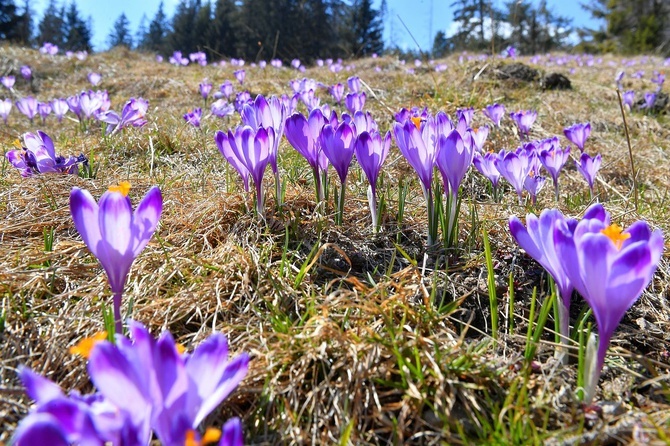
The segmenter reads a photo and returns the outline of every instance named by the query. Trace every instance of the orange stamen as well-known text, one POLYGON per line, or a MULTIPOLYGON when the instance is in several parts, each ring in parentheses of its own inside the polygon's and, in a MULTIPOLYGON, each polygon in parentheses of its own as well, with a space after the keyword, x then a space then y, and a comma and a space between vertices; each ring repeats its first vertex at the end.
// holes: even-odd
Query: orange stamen
POLYGON ((176 348, 177 352, 181 355, 182 354, 186 351, 186 347, 179 343, 176 343, 176 348))
POLYGON ((411 118, 410 118, 418 130, 420 130, 420 128, 422 120, 420 117, 413 117, 411 118))
POLYGON ((131 184, 130 183, 126 181, 122 181, 117 185, 110 186, 108 189, 109 192, 116 192, 120 193, 124 196, 127 196, 131 188, 131 184))
POLYGON ((88 358, 94 346, 98 343, 107 339, 107 331, 103 331, 94 335, 94 336, 82 339, 80 342, 73 346, 69 349, 70 354, 77 354, 85 358, 88 358))
POLYGON ((622 248, 623 242, 631 237, 630 233, 623 233, 623 228, 616 224, 612 224, 599 232, 603 234, 609 238, 614 244, 618 251, 622 248))
POLYGON ((200 442, 196 439, 196 432, 191 429, 186 432, 184 443, 184 446, 200 446, 200 442))
POLYGON ((210 427, 206 429, 205 433, 202 438, 202 445, 204 445, 218 442, 220 439, 222 434, 220 430, 215 428, 210 427))

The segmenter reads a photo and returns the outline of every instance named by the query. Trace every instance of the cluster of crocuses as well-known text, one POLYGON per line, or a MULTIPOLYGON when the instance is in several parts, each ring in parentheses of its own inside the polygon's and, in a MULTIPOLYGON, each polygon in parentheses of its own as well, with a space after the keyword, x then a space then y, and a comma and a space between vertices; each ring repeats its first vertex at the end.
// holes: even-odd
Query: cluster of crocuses
MULTIPOLYGON (((48 102, 41 102, 31 96, 19 99, 16 103, 16 108, 32 122, 37 115, 41 116, 43 124, 49 114, 53 113, 60 123, 67 113, 71 112, 76 116, 80 123, 85 123, 91 119, 95 119, 108 124, 108 133, 115 133, 129 126, 141 127, 146 123, 145 116, 148 109, 148 102, 141 98, 132 98, 125 104, 120 116, 115 112, 110 110, 111 102, 106 90, 93 91, 89 90, 66 98, 58 98, 48 102)), ((8 99, 0 101, 0 115, 6 124, 12 108, 12 102, 8 99)))
POLYGON ((154 434, 164 446, 216 444, 223 446, 241 446, 243 442, 242 423, 237 417, 230 420, 220 429, 208 428, 202 433, 200 426, 206 417, 227 397, 231 394, 247 374, 249 358, 244 352, 229 360, 227 338, 221 333, 214 333, 190 352, 175 342, 171 334, 165 330, 157 340, 141 323, 130 321, 128 325, 130 338, 117 334, 113 343, 106 340, 106 333, 84 340, 70 351, 88 358, 87 371, 96 389, 96 393, 84 395, 74 391, 68 395, 55 383, 25 367, 19 368, 19 376, 29 397, 35 401, 35 406, 19 425, 13 437, 13 444, 20 446, 38 445, 65 446, 73 444, 143 446, 150 445, 154 434))
POLYGON ((637 221, 625 230, 611 221, 610 216, 601 204, 595 204, 588 208, 580 221, 563 216, 557 209, 544 209, 539 218, 532 214, 526 215, 526 226, 516 217, 510 217, 510 231, 517 242, 528 254, 542 265, 553 278, 556 285, 559 309, 559 332, 564 343, 569 339, 569 312, 573 291, 577 291, 592 309, 599 331, 597 350, 587 349, 585 373, 585 400, 588 405, 593 399, 608 347, 613 334, 626 312, 635 302, 650 282, 653 276, 663 252, 664 240, 660 230, 651 230, 645 221, 637 221))
MULTIPOLYGON (((665 75, 658 71, 654 71, 650 80, 657 88, 653 91, 645 92, 643 96, 644 100, 639 102, 637 108, 642 109, 653 110, 656 103, 656 100, 663 87, 665 80, 665 75)), ((617 89, 622 92, 622 103, 632 110, 636 103, 635 100, 635 90, 628 90, 624 92, 622 81, 625 76, 625 71, 621 70, 616 73, 615 77, 615 81, 617 89)), ((644 71, 640 70, 631 75, 631 77, 640 79, 644 77, 644 71)))
POLYGON ((9 151, 6 155, 11 165, 17 169, 23 177, 29 177, 34 175, 50 173, 73 174, 78 174, 80 164, 87 168, 88 160, 84 155, 66 157, 57 154, 52 139, 45 133, 38 130, 36 134, 31 133, 27 133, 22 136, 23 142, 23 146, 19 149, 9 151))

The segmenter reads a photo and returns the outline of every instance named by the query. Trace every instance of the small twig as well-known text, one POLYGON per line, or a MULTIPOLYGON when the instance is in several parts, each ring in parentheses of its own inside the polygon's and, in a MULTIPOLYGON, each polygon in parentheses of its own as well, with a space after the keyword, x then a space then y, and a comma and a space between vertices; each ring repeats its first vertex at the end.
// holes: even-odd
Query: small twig
POLYGON ((619 89, 616 89, 621 112, 623 120, 625 133, 628 147, 631 167, 632 176, 634 192, 634 204, 636 213, 640 212, 639 211, 638 202, 638 189, 637 182, 636 173, 634 165, 634 160, 627 122, 625 116, 625 112, 623 106, 622 98, 619 89))

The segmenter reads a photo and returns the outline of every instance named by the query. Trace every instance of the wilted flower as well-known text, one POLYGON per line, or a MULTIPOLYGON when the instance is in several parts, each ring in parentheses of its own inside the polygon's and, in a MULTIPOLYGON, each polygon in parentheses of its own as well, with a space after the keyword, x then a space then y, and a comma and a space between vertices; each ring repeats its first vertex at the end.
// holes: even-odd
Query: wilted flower
POLYGON ((11 111, 13 105, 11 100, 7 98, 8 99, 1 100, 0 103, 0 116, 3 120, 5 124, 7 124, 8 118, 11 111))
POLYGON ((30 96, 19 99, 16 103, 17 109, 23 114, 32 122, 37 113, 38 102, 33 96, 30 96))
POLYGON ((130 200, 127 195, 130 189, 130 183, 122 182, 117 186, 112 186, 105 192, 97 204, 88 191, 73 187, 70 196, 70 208, 75 227, 88 248, 100 262, 106 272, 111 289, 114 295, 114 317, 117 334, 122 332, 121 307, 121 299, 128 273, 133 262, 150 240, 155 231, 162 212, 162 195, 157 185, 151 188, 133 213, 130 200))
POLYGON ((500 127, 500 122, 505 113, 505 106, 497 103, 495 103, 487 106, 481 111, 498 127, 500 127))
POLYGON ((0 83, 6 88, 11 90, 13 87, 15 83, 15 77, 11 75, 7 75, 0 78, 0 83))
POLYGON ((575 161, 575 164, 578 170, 582 175, 588 183, 591 195, 592 197, 594 194, 594 186, 595 178, 600 167, 601 163, 601 155, 599 154, 592 158, 591 156, 586 153, 582 153, 579 161, 575 161))
POLYGON ((85 155, 64 157, 56 154, 54 145, 52 140, 45 132, 39 131, 35 134, 31 133, 27 133, 23 135, 24 145, 21 149, 9 151, 6 155, 12 166, 18 169, 23 177, 28 177, 37 174, 51 173, 74 174, 78 174, 78 163, 88 164, 85 155))
POLYGON ((587 215, 595 218, 585 218, 575 225, 570 225, 566 222, 555 224, 554 235, 557 253, 561 259, 565 274, 575 288, 592 309, 598 327, 599 337, 597 353, 587 349, 585 389, 585 403, 590 404, 593 399, 611 337, 626 312, 638 299, 653 277, 663 252, 664 240, 660 230, 651 231, 648 224, 643 221, 637 221, 624 231, 620 226, 610 223, 610 217, 600 204, 595 204, 587 211, 587 215))
POLYGON ((188 111, 187 113, 183 115, 184 120, 189 124, 197 128, 199 128, 202 115, 202 109, 198 107, 193 110, 188 111))
POLYGON ((585 143, 591 132, 591 128, 590 123, 579 123, 564 129, 564 133, 567 139, 571 141, 574 144, 583 152, 585 143))

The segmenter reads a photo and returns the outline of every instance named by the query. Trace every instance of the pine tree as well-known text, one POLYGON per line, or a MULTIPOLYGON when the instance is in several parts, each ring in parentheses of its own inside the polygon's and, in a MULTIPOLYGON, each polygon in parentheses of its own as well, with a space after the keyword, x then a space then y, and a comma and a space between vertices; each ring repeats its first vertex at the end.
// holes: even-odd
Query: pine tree
POLYGON ((168 19, 164 11, 164 5, 162 0, 156 14, 150 23, 148 31, 145 35, 141 43, 141 47, 144 49, 154 51, 166 55, 169 51, 166 44, 166 40, 169 30, 169 24, 168 19))
POLYGON ((198 36, 200 31, 195 28, 196 18, 201 7, 201 0, 181 0, 178 5, 172 20, 172 31, 167 37, 167 42, 170 49, 181 51, 186 54, 197 51, 198 36))
POLYGON ((89 25, 81 18, 75 2, 72 0, 65 14, 65 37, 64 48, 73 51, 91 51, 91 31, 89 25))
POLYGON ((352 49, 353 54, 357 56, 368 56, 374 53, 381 53, 383 50, 383 23, 381 22, 379 12, 373 9, 371 0, 356 0, 352 6, 353 20, 352 20, 354 40, 354 46, 352 49))
POLYGON ((46 42, 52 43, 60 47, 64 46, 65 40, 65 11, 64 7, 59 8, 55 0, 50 0, 42 18, 38 26, 39 33, 37 38, 38 44, 42 44, 46 42))
POLYGON ((115 22, 111 31, 108 37, 108 43, 111 48, 118 46, 125 46, 128 48, 132 48, 132 39, 129 28, 130 23, 125 14, 126 13, 122 13, 115 22))
POLYGON ((239 31, 236 26, 239 19, 239 12, 234 0, 217 0, 214 9, 214 14, 208 38, 211 55, 215 57, 237 57, 236 47, 238 42, 238 35, 239 31))
POLYGON ((437 58, 445 57, 449 50, 449 44, 448 40, 444 31, 438 31, 435 36, 433 42, 432 49, 431 54, 432 52, 432 57, 437 58))
POLYGON ((8 40, 12 41, 16 39, 18 20, 17 8, 13 1, 14 0, 0 0, 0 38, 3 40, 8 40))
POLYGON ((148 29, 147 25, 148 21, 146 14, 143 14, 138 25, 135 35, 134 40, 135 44, 135 48, 140 50, 147 49, 142 46, 145 39, 148 33, 148 29))

